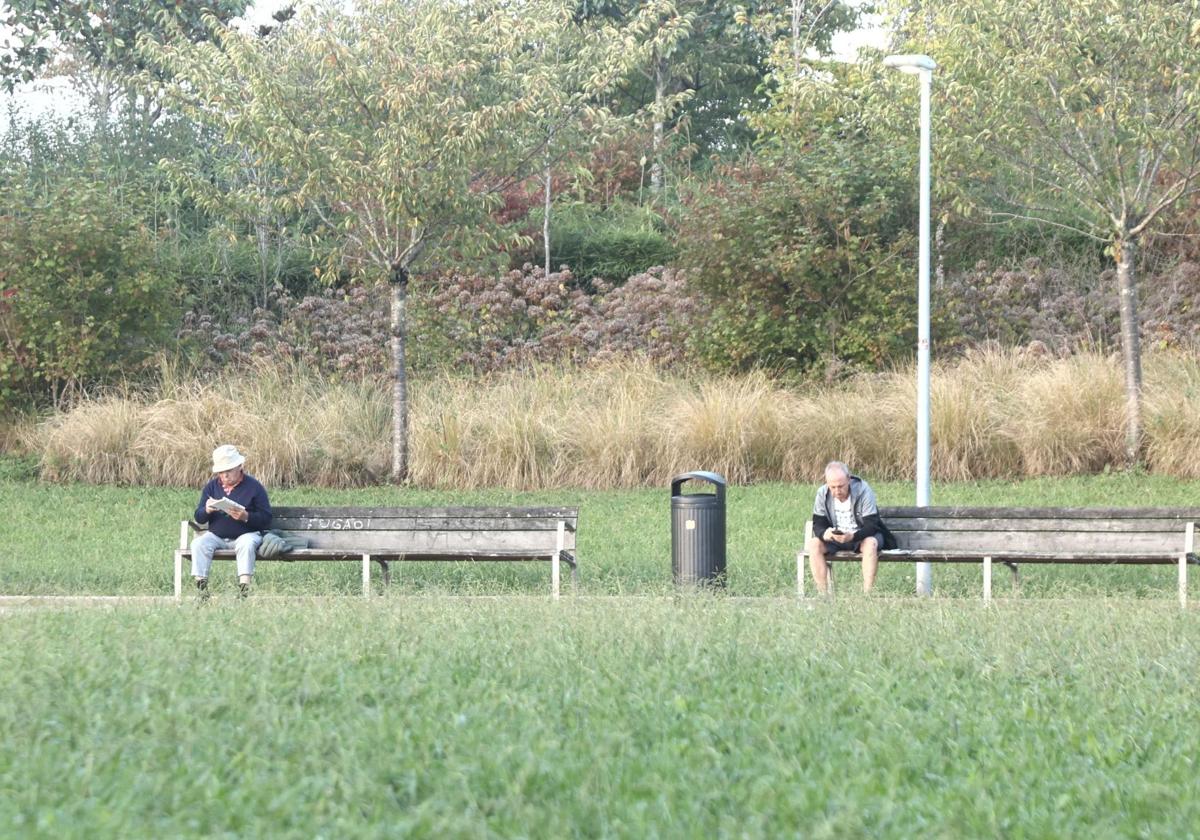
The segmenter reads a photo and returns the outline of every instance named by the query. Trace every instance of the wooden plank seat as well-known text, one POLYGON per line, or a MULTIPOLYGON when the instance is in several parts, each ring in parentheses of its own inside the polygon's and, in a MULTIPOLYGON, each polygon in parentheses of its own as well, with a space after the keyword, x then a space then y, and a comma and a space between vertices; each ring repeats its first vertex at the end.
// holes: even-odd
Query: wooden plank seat
MULTIPOLYGON (((1186 605, 1187 564, 1199 562, 1195 550, 1195 523, 1200 520, 1200 508, 1061 508, 891 507, 880 509, 881 518, 895 537, 898 547, 880 552, 880 562, 983 563, 983 600, 991 599, 991 568, 993 561, 1008 565, 1019 583, 1019 563, 1051 563, 1104 565, 1178 565, 1178 590, 1181 607, 1186 605)), ((806 524, 804 545, 797 554, 797 592, 803 597, 808 541, 812 535, 811 518, 806 524)), ((825 556, 831 570, 833 561, 861 561, 861 554, 839 552, 825 556)))
MULTIPOLYGON (((390 580, 390 563, 405 561, 523 561, 546 560, 551 563, 551 590, 553 597, 559 597, 561 563, 569 565, 573 584, 577 581, 576 536, 578 509, 562 507, 458 507, 432 508, 346 507, 275 507, 271 528, 306 541, 308 547, 270 558, 259 557, 257 562, 282 561, 354 561, 362 563, 363 594, 370 594, 371 563, 379 563, 385 586, 390 580)), ((190 534, 204 527, 186 520, 180 523, 180 546, 175 552, 175 598, 181 600, 185 561, 191 561, 190 534)), ((234 550, 219 550, 214 559, 235 559, 234 550)))

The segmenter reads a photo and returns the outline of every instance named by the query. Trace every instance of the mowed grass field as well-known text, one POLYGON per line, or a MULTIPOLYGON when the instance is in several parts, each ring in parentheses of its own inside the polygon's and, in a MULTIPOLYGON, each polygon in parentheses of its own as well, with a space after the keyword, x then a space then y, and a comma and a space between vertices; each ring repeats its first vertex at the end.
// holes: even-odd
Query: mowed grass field
POLYGON ((366 601, 344 598, 218 602, 205 609, 160 606, 12 610, 0 616, 0 732, 0 836, 57 838, 136 837, 1191 837, 1200 825, 1198 694, 1200 618, 1173 605, 1114 600, 1034 601, 994 606, 951 600, 844 599, 807 610, 783 599, 678 598, 472 598, 435 595, 366 601))
MULTIPOLYGON (((275 504, 578 503, 580 516, 581 595, 550 601, 546 566, 406 564, 388 597, 361 598, 355 565, 262 563, 255 597, 232 598, 233 566, 224 564, 210 605, 140 600, 109 606, 0 603, 0 837, 1187 837, 1200 835, 1199 727, 1200 610, 1178 610, 1173 569, 1025 569, 1021 596, 982 606, 976 567, 935 567, 936 598, 913 598, 911 566, 884 566, 878 598, 857 594, 857 569, 846 566, 835 602, 794 600, 794 550, 811 502, 812 486, 730 487, 729 588, 727 594, 675 596, 670 585, 668 491, 438 494, 380 488, 358 491, 279 490, 275 504)), ((171 552, 195 491, 46 485, 0 480, 0 594, 169 595, 171 552)), ((934 487, 937 504, 1190 505, 1200 487, 1141 475, 934 487)), ((907 503, 911 486, 878 484, 883 504, 907 503)))
MULTIPOLYGON (((0 595, 167 595, 173 591, 173 549, 178 546, 180 521, 192 516, 199 489, 56 485, 0 477, 0 595)), ((670 488, 627 490, 558 490, 541 492, 421 490, 377 487, 361 489, 288 488, 271 491, 273 505, 568 505, 580 507, 578 542, 580 595, 664 594, 671 592, 670 488)), ((795 563, 816 485, 776 484, 728 487, 728 593, 738 596, 785 596, 795 591, 795 563)), ((1121 473, 1079 478, 939 484, 933 487, 933 505, 1200 506, 1200 481, 1121 473)), ((403 563, 394 572, 390 595, 436 592, 455 594, 537 594, 549 590, 548 563, 415 564, 403 563)), ((1175 567, 1023 567, 1023 596, 1175 597, 1175 567)), ((258 563, 255 588, 262 595, 323 595, 361 593, 360 568, 354 563, 258 563)), ((943 565, 934 567, 936 592, 945 597, 977 597, 982 590, 979 565, 943 565)), ((882 595, 907 596, 915 587, 914 571, 910 564, 882 564, 877 590, 882 595)), ((873 481, 882 505, 912 504, 912 484, 873 481)), ((213 583, 215 597, 229 596, 235 588, 233 562, 218 561, 213 583)), ((860 586, 857 567, 838 565, 839 594, 849 595, 860 586)), ((1003 567, 996 574, 996 595, 1011 594, 1011 581, 1003 567)))

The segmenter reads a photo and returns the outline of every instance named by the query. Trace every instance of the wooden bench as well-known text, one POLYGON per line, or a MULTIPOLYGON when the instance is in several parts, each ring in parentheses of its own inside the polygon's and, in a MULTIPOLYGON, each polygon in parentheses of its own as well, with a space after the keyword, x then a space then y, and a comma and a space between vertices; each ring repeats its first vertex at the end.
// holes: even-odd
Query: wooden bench
MULTIPOLYGON (((1198 561, 1195 552, 1195 523, 1200 521, 1200 508, 1123 508, 1114 509, 1062 508, 893 507, 880 509, 882 520, 896 538, 897 548, 880 552, 880 562, 983 563, 983 600, 991 600, 992 562, 1000 562, 1010 567, 1017 581, 1019 563, 1050 563, 1112 565, 1178 565, 1178 595, 1181 606, 1186 606, 1187 565, 1198 561)), ((797 592, 803 598, 808 539, 813 535, 811 517, 805 527, 805 543, 797 555, 797 592)), ((833 561, 861 561, 861 556, 847 551, 826 556, 831 572, 833 561)))
MULTIPOLYGON (((257 561, 354 561, 362 563, 363 595, 370 595, 371 562, 380 564, 385 586, 390 580, 389 562, 397 561, 509 561, 548 560, 551 565, 551 592, 556 599, 560 593, 560 563, 570 566, 572 585, 576 580, 576 550, 577 508, 453 507, 449 508, 275 507, 271 528, 307 541, 308 547, 257 561)), ((175 551, 175 598, 181 600, 185 561, 191 561, 190 533, 204 528, 186 520, 181 523, 179 548, 175 551)), ((234 550, 219 550, 214 559, 235 559, 234 550)))

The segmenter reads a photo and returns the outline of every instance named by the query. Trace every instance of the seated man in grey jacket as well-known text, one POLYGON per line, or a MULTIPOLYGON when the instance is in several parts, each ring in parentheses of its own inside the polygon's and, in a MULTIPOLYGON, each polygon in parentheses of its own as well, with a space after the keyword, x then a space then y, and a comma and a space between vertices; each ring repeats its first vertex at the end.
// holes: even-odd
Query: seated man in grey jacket
POLYGON ((870 593, 875 580, 878 566, 878 551, 883 546, 886 530, 881 522, 875 494, 865 480, 853 475, 843 462, 833 461, 826 466, 824 473, 825 482, 817 491, 813 509, 813 535, 807 547, 812 575, 820 592, 827 595, 829 588, 826 554, 839 551, 853 551, 862 553, 863 592, 870 593))

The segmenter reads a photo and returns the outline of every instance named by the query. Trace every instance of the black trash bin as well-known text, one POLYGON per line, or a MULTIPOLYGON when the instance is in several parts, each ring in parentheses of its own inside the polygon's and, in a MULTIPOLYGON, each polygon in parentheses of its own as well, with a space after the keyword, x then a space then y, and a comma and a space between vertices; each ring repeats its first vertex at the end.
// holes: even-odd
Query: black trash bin
POLYGON ((696 471, 675 476, 671 486, 672 570, 674 583, 679 586, 697 585, 724 586, 726 571, 726 547, 725 480, 720 474, 704 471, 696 471), (715 487, 715 493, 682 494, 682 485, 688 481, 708 482, 715 487))

